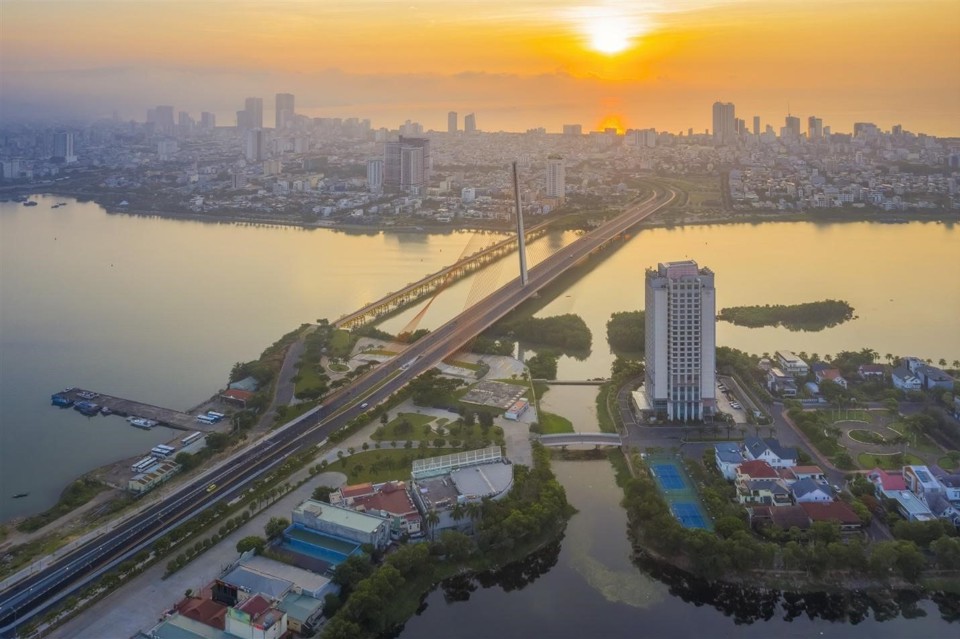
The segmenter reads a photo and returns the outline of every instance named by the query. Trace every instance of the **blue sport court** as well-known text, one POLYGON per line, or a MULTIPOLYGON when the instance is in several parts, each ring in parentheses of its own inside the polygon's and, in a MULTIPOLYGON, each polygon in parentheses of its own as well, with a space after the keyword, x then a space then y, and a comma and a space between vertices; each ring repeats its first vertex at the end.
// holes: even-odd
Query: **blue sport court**
POLYGON ((651 469, 662 490, 689 490, 688 486, 681 475, 675 463, 657 463, 651 465, 651 469))
POLYGON ((695 528, 709 530, 710 526, 705 518, 702 514, 698 505, 690 502, 676 502, 671 505, 671 510, 675 516, 685 528, 695 528))

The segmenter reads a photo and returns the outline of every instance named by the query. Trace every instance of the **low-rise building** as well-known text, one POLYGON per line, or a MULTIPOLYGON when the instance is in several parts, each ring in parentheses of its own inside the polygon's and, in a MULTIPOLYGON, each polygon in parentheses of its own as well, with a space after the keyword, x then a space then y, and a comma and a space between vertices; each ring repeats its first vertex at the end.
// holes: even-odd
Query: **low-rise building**
POLYGON ((797 388, 796 381, 794 377, 785 373, 780 369, 776 367, 772 367, 767 372, 767 386, 770 391, 785 397, 795 397, 797 394, 797 388))
POLYGON ((779 366, 782 371, 795 377, 801 377, 806 376, 809 372, 809 367, 807 363, 791 351, 776 351, 775 356, 779 366))
POLYGON ((423 535, 423 520, 409 493, 405 482, 393 481, 374 485, 369 483, 341 487, 330 495, 331 504, 338 505, 360 512, 364 512, 390 518, 391 538, 398 539, 405 535, 409 537, 419 537, 423 535))
POLYGON ((376 548, 383 548, 390 541, 390 526, 387 518, 361 512, 309 499, 299 505, 292 513, 293 526, 301 526, 309 530, 351 541, 360 544, 369 544, 376 548))
POLYGON ((287 614, 276 608, 270 599, 258 594, 247 599, 235 607, 229 607, 227 611, 225 629, 226 633, 245 639, 280 639, 287 631, 287 614))
POLYGON ((863 364, 858 367, 858 374, 862 379, 867 380, 875 379, 876 380, 882 380, 885 375, 885 366, 880 364, 863 364))
POLYGON ((756 504, 779 507, 792 505, 790 491, 779 480, 767 479, 750 479, 737 483, 737 497, 740 504, 756 504))
POLYGON ((819 482, 809 478, 806 478, 798 480, 791 485, 790 490, 795 503, 799 504, 808 503, 828 503, 834 501, 833 491, 826 482, 819 482))
POLYGON ((817 522, 833 522, 839 524, 841 532, 855 532, 861 529, 862 523, 860 519, 849 505, 842 501, 834 501, 827 503, 805 503, 799 504, 807 514, 812 523, 817 522))
POLYGON ((930 521, 936 518, 925 503, 912 492, 908 490, 902 490, 893 494, 891 498, 896 501, 898 510, 903 517, 909 521, 930 521))
POLYGON ((943 487, 940 483, 933 475, 928 467, 922 466, 909 465, 903 467, 903 476, 908 489, 918 496, 926 500, 933 494, 943 494, 943 487))
POLYGON ((875 468, 866 475, 867 480, 874 484, 877 498, 882 498, 895 499, 897 494, 902 491, 908 490, 902 472, 883 470, 885 469, 875 468))
POLYGON ((745 459, 738 445, 732 442, 715 444, 715 462, 718 469, 725 479, 733 481, 736 477, 736 470, 745 460, 745 459))
POLYGON ((509 407, 504 413, 504 418, 510 420, 516 421, 529 409, 529 401, 525 398, 520 398, 509 407))
POLYGON ((821 384, 825 381, 830 381, 845 389, 848 387, 848 383, 842 376, 838 368, 829 367, 818 369, 815 373, 815 378, 817 383, 821 384))
POLYGON ((136 475, 129 480, 127 486, 128 491, 138 495, 145 493, 157 486, 167 481, 180 470, 181 465, 171 460, 164 460, 144 472, 136 475))
POLYGON ((744 455, 749 460, 763 460, 775 468, 782 468, 796 466, 798 456, 795 449, 783 447, 777 439, 771 438, 747 437, 744 441, 744 455))
POLYGON ((902 366, 894 369, 891 374, 891 379, 894 387, 900 390, 907 391, 919 391, 922 387, 921 379, 908 369, 902 366))

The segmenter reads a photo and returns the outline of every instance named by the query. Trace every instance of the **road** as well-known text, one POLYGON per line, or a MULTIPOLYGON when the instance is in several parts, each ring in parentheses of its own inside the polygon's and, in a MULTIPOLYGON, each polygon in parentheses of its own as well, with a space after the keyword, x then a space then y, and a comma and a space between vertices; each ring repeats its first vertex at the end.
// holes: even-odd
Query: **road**
POLYGON ((15 636, 15 629, 112 569, 176 527, 222 500, 228 500, 244 492, 250 483, 298 452, 324 440, 366 409, 383 401, 421 374, 432 368, 555 279, 570 267, 672 201, 677 196, 673 190, 667 190, 650 196, 624 213, 559 250, 530 270, 527 286, 522 286, 518 277, 412 345, 399 357, 387 362, 328 397, 323 406, 310 411, 250 445, 140 513, 18 583, 0 594, 0 637, 15 636))

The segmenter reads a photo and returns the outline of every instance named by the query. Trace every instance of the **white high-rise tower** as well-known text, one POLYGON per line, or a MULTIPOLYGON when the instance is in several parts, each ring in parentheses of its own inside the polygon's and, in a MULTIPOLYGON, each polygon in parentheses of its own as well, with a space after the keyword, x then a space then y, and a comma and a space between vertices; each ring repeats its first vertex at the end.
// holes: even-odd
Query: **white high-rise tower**
POLYGON ((706 268, 699 268, 694 260, 660 263, 657 269, 647 269, 645 281, 645 347, 646 369, 645 391, 648 402, 657 415, 672 421, 685 422, 701 421, 716 412, 715 368, 716 364, 716 299, 713 272, 706 268))

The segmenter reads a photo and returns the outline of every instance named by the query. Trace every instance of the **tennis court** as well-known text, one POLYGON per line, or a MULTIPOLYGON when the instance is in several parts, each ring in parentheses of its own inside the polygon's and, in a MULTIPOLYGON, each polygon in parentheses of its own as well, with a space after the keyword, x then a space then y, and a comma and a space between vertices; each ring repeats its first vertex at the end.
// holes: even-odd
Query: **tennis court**
POLYGON ((675 516, 685 528, 695 528, 709 530, 710 526, 707 519, 702 513, 698 504, 690 502, 676 502, 671 505, 671 510, 675 516))
POLYGON ((678 461, 670 458, 648 458, 646 462, 651 473, 670 507, 672 513, 685 528, 692 528, 712 530, 712 522, 701 504, 698 493, 689 477, 678 461))
POLYGON ((672 490, 689 490, 688 486, 685 482, 676 464, 672 462, 667 463, 661 462, 662 463, 651 464, 651 469, 655 478, 663 491, 672 490))

